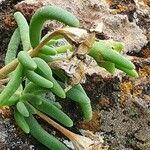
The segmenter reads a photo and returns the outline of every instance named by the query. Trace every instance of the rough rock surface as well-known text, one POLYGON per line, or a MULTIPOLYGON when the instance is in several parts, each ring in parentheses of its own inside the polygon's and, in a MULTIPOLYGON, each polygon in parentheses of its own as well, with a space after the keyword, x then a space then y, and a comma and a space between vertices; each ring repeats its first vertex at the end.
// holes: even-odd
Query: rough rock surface
POLYGON ((109 38, 111 38, 117 41, 123 41, 121 42, 125 43, 125 52, 131 52, 133 51, 138 52, 140 51, 142 47, 144 47, 147 43, 148 42, 146 36, 144 35, 142 30, 134 23, 129 22, 128 17, 125 15, 118 14, 116 15, 109 14, 111 15, 106 15, 102 17, 102 21, 104 24, 103 31, 104 35, 105 35, 109 38))
POLYGON ((101 77, 94 74, 91 76, 87 76, 87 80, 84 86, 87 92, 91 99, 94 112, 93 113, 94 116, 92 122, 86 123, 80 122, 78 126, 81 128, 88 130, 92 130, 94 132, 100 132, 104 137, 104 141, 107 141, 107 143, 110 147, 111 150, 150 150, 150 136, 149 132, 150 128, 150 86, 150 71, 149 69, 150 63, 149 59, 140 60, 142 59, 135 59, 135 63, 139 72, 140 77, 136 80, 123 77, 121 82, 118 77, 112 78, 111 77, 106 79, 101 77))

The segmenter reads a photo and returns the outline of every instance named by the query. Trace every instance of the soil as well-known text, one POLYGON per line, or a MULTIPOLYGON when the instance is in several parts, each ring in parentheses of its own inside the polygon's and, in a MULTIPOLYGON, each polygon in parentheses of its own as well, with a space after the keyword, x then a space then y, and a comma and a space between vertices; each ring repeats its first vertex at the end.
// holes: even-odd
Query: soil
MULTIPOLYGON (((62 103, 63 109, 74 121, 74 127, 70 129, 76 133, 80 134, 80 129, 89 130, 95 134, 98 133, 104 137, 105 144, 108 145, 110 150, 150 150, 150 66, 150 45, 148 42, 147 45, 140 45, 140 49, 138 52, 132 51, 128 51, 127 55, 132 55, 134 64, 135 64, 139 74, 139 79, 132 79, 122 74, 118 76, 109 76, 103 77, 99 71, 95 71, 95 73, 88 72, 86 76, 86 81, 83 86, 91 100, 93 111, 93 118, 90 122, 86 123, 82 121, 82 114, 80 113, 80 109, 77 104, 69 101, 64 103, 62 103)), ((19 128, 15 124, 10 108, 0 109, 0 150, 48 150, 29 135, 23 134, 19 128)), ((11 35, 14 30, 15 26, 12 15, 15 10, 21 10, 29 21, 32 13, 43 4, 41 3, 32 4, 15 5, 19 2, 17 1, 4 0, 0 5, 0 41, 1 45, 0 50, 0 67, 4 66, 4 58, 8 43, 11 35)), ((139 29, 144 32, 144 35, 149 39, 149 15, 144 13, 139 13, 138 9, 133 0, 123 0, 119 1, 115 0, 106 0, 113 14, 120 14, 122 15, 126 14, 129 22, 135 22, 139 29), (135 13, 137 14, 136 19, 134 17, 135 13)), ((78 7, 72 7, 73 0, 67 8, 77 15, 81 22, 81 26, 87 29, 91 28, 93 22, 99 18, 97 14, 98 6, 100 0, 96 0, 92 1, 88 0, 85 4, 78 1, 77 5, 78 7), (89 9, 85 10, 83 11, 84 7, 89 9), (89 11, 91 15, 89 17, 89 11)), ((65 137, 60 133, 56 131, 38 118, 43 127, 49 132, 57 137, 59 140, 64 141, 65 137)), ((51 0, 50 3, 57 3, 59 6, 66 7, 66 3, 60 0, 56 1, 51 0)), ((60 25, 54 22, 48 26, 45 31, 50 28, 52 29, 60 25)), ((105 39, 109 37, 104 33, 99 37, 105 39)), ((144 5, 149 5, 148 1, 143 1, 144 5)), ((107 12, 108 10, 103 9, 107 12)))

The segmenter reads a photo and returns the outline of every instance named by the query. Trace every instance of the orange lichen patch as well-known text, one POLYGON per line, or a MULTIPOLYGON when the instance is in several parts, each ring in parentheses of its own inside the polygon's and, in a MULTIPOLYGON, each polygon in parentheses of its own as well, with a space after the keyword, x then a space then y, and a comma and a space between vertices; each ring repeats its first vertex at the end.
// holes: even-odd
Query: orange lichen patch
POLYGON ((117 5, 118 7, 119 12, 124 12, 128 10, 129 8, 127 6, 123 5, 119 5, 121 4, 117 5))
POLYGON ((128 99, 128 95, 123 93, 124 92, 121 92, 119 100, 120 104, 120 105, 123 109, 126 105, 126 103, 128 99))
POLYGON ((133 88, 133 86, 131 82, 132 81, 127 81, 129 82, 125 82, 121 83, 121 90, 124 92, 122 93, 128 94, 126 93, 130 93, 133 88))
POLYGON ((10 15, 5 15, 4 18, 4 23, 6 27, 11 28, 15 26, 16 24, 12 17, 12 15, 8 14, 10 15))
POLYGON ((139 71, 139 76, 142 77, 150 77, 150 67, 148 66, 143 67, 145 68, 140 68, 139 71))
POLYGON ((131 12, 135 10, 135 5, 133 5, 133 4, 129 2, 129 4, 127 4, 123 2, 119 2, 115 4, 115 9, 111 11, 112 14, 125 13, 131 12))
POLYGON ((112 11, 111 10, 111 14, 115 14, 114 15, 119 13, 126 12, 130 10, 128 6, 126 5, 118 4, 116 7, 118 8, 112 11))
POLYGON ((2 116, 4 118, 10 118, 12 113, 10 108, 8 107, 3 107, 1 108, 0 109, 0 116, 2 116))
POLYGON ((81 128, 85 130, 88 130, 94 133, 98 132, 99 130, 100 132, 100 123, 101 125, 100 118, 100 112, 98 111, 94 111, 93 114, 92 120, 88 122, 82 122, 84 121, 80 122, 79 123, 79 128, 81 128))
POLYGON ((128 99, 131 95, 132 89, 133 91, 133 86, 131 81, 125 81, 127 82, 122 82, 120 86, 121 88, 120 96, 120 100, 119 100, 122 107, 124 107, 125 106, 128 99))
POLYGON ((150 67, 148 66, 144 66, 143 68, 139 68, 138 75, 139 73, 139 78, 135 80, 136 79, 129 79, 127 82, 127 80, 122 83, 121 84, 120 101, 121 106, 125 106, 128 99, 132 97, 133 102, 138 103, 142 105, 142 103, 146 103, 145 104, 149 103, 150 99, 149 101, 149 96, 144 93, 143 92, 143 86, 147 86, 145 85, 149 82, 150 72, 150 67))
POLYGON ((112 4, 112 0, 105 0, 106 3, 110 5, 112 4))
POLYGON ((142 90, 140 86, 136 86, 133 91, 133 96, 136 97, 140 97, 142 93, 142 90))
POLYGON ((100 106, 104 107, 108 107, 110 103, 109 99, 105 98, 101 98, 99 101, 100 106))
POLYGON ((139 68, 139 73, 138 71, 140 78, 133 83, 134 84, 133 89, 133 96, 136 97, 141 97, 142 96, 142 92, 143 88, 142 84, 145 84, 150 81, 147 81, 150 79, 148 79, 150 76, 150 70, 149 66, 146 66, 142 68, 139 68))

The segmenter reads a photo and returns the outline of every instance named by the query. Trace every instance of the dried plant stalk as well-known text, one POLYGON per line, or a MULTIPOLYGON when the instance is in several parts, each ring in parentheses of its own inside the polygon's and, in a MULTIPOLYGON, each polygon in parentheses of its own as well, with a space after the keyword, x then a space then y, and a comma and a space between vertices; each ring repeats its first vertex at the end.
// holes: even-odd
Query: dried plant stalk
POLYGON ((2 86, 4 84, 8 83, 10 79, 8 78, 4 78, 6 79, 1 79, 0 82, 0 86, 2 86))
POLYGON ((48 117, 44 114, 39 111, 37 111, 37 115, 47 122, 62 133, 69 139, 70 139, 74 146, 75 150, 108 150, 108 146, 103 146, 101 142, 99 141, 95 141, 93 136, 93 139, 91 139, 87 137, 82 136, 74 133, 66 129, 48 117))
MULTIPOLYGON (((88 35, 86 31, 86 30, 81 29, 77 28, 71 28, 71 29, 67 27, 63 28, 62 28, 55 31, 49 34, 38 46, 34 49, 29 50, 28 52, 31 57, 33 57, 37 56, 37 55, 40 51, 43 46, 51 39, 55 36, 58 35, 63 35, 69 43, 71 43, 76 41, 76 39, 78 39, 77 42, 78 40, 77 44, 80 40, 86 39, 84 38, 88 35)), ((13 60, 13 61, 2 68, 0 70, 0 79, 2 79, 6 77, 7 75, 8 74, 14 70, 18 64, 18 59, 17 59, 13 60)))

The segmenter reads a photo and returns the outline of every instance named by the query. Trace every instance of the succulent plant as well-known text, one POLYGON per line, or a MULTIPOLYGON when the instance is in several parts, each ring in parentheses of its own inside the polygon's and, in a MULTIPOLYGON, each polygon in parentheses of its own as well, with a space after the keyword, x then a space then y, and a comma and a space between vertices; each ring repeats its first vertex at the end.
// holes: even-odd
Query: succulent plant
POLYGON ((68 148, 42 128, 33 115, 40 115, 36 112, 41 112, 67 127, 73 127, 73 121, 60 109, 60 105, 56 102, 45 98, 43 95, 49 92, 57 96, 61 99, 67 98, 78 103, 80 106, 85 121, 91 120, 92 116, 92 111, 90 99, 79 82, 72 84, 68 90, 66 90, 66 83, 68 83, 69 78, 66 73, 54 66, 51 68, 49 63, 64 61, 69 63, 74 59, 82 62, 82 56, 89 56, 96 60, 96 61, 99 66, 104 68, 109 72, 113 74, 116 68, 133 77, 138 77, 134 64, 119 53, 123 48, 123 44, 119 42, 104 40, 96 40, 94 34, 90 35, 84 30, 79 28, 79 22, 77 18, 69 12, 58 7, 54 6, 44 6, 36 11, 31 20, 29 26, 23 15, 19 12, 14 13, 14 17, 18 26, 14 32, 10 40, 5 59, 5 66, 0 69, 0 79, 8 78, 8 82, 4 89, 1 89, 0 98, 0 106, 9 106, 13 108, 14 112, 14 117, 18 125, 26 134, 30 133, 40 142, 52 150, 64 150, 68 148), (57 20, 69 26, 55 31, 41 38, 41 33, 44 22, 48 20, 57 20), (61 40, 65 40, 69 41, 60 46, 54 45, 61 40), (86 45, 90 39, 92 37, 92 42, 86 45), (70 57, 66 56, 69 50, 70 57), (22 49, 18 46, 22 44, 22 49), (60 80, 56 79, 57 75, 60 80), (83 34, 87 35, 82 37, 83 34))

